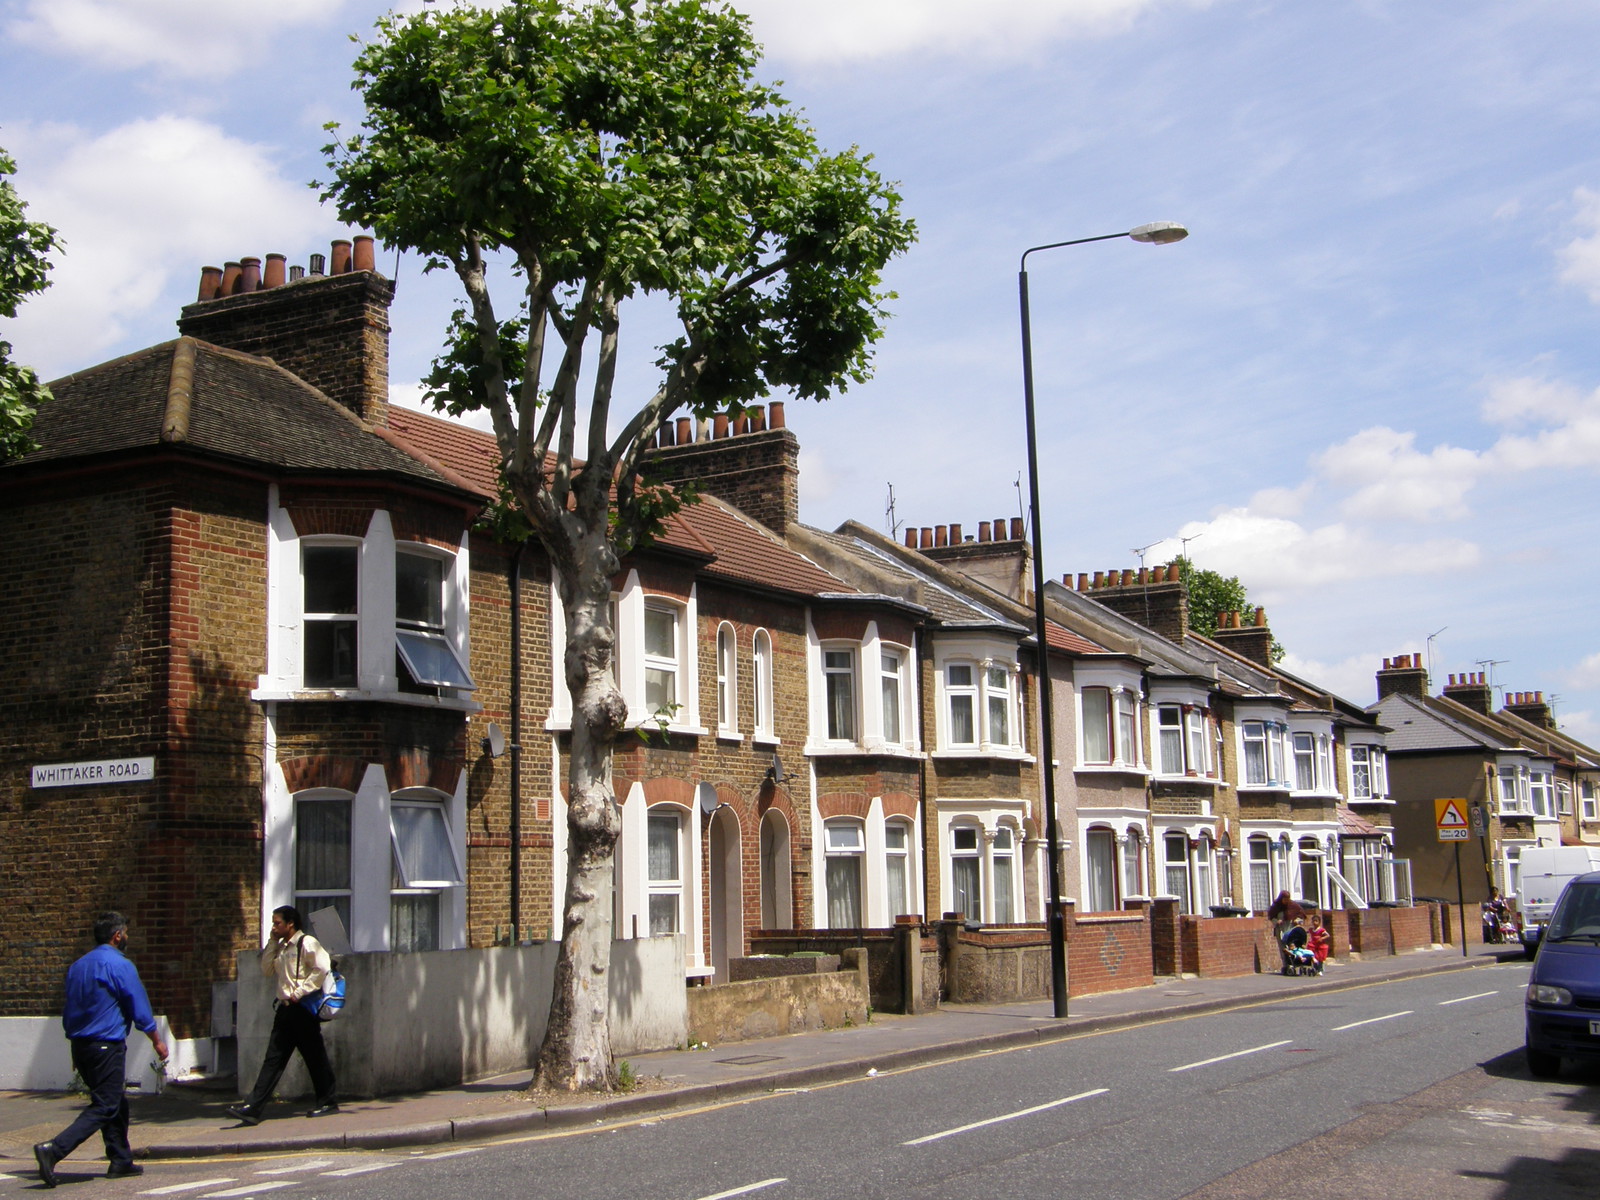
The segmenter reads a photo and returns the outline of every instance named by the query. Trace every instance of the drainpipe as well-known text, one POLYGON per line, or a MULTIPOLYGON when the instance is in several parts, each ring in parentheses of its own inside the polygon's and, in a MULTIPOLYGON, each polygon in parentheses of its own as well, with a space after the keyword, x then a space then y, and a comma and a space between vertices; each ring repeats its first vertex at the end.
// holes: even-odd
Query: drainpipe
POLYGON ((521 664, 521 592, 520 581, 523 558, 527 544, 525 540, 518 545, 512 560, 509 585, 511 658, 510 663, 510 837, 511 845, 509 883, 510 894, 511 944, 515 946, 521 943, 521 777, 520 772, 522 693, 521 664))

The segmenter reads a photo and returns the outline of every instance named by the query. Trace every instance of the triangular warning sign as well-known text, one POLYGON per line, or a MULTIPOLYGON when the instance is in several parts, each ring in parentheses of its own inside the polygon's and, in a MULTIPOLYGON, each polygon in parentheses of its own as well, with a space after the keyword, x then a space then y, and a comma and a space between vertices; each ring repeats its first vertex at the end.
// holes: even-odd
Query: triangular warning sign
POLYGON ((1438 815, 1437 824, 1439 828, 1463 827, 1467 826, 1467 821, 1456 801, 1447 801, 1438 815))

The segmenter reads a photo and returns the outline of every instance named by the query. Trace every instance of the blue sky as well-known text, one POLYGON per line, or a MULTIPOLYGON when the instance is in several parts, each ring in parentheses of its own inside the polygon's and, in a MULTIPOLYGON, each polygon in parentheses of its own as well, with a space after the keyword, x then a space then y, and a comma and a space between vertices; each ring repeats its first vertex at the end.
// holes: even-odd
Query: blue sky
MULTIPOLYGON (((1575 1, 1413 0, 1332 5, 1238 0, 746 0, 774 77, 833 147, 859 143, 901 187, 922 238, 890 271, 898 298, 872 381, 820 406, 791 404, 788 422, 802 440, 803 518, 826 527, 852 517, 882 528, 889 485, 904 523, 965 525, 1018 513, 1023 460, 1016 270, 1023 248, 1164 219, 1187 223, 1192 237, 1168 248, 1115 240, 1030 258, 1048 571, 1077 573, 1163 560, 1185 535, 1198 564, 1243 577, 1298 671, 1363 704, 1382 657, 1430 652, 1435 682, 1488 660, 1505 689, 1546 692, 1568 732, 1600 745, 1600 528, 1595 499, 1600 453, 1600 93, 1600 6, 1575 1)), ((68 241, 51 289, 7 325, 20 355, 52 377, 167 338, 204 265, 277 250, 300 262, 341 232, 305 183, 320 174, 323 121, 357 122, 348 34, 365 33, 385 5, 356 0, 3 0, 0 5, 0 142, 19 159, 18 187, 68 241)), ((449 282, 400 261, 391 377, 402 396, 425 369, 454 296, 449 282)), ((638 312, 622 388, 649 388, 651 312, 638 312)))

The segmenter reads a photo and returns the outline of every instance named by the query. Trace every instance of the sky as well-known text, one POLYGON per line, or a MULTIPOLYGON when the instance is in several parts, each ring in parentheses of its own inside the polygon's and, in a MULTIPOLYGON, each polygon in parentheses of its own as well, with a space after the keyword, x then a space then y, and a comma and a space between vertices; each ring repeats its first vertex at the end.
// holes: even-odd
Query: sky
MULTIPOLYGON (((1584 0, 1346 0, 739 0, 767 51, 761 74, 804 110, 827 148, 859 145, 900 189, 920 241, 888 271, 893 317, 877 349, 874 378, 820 404, 790 402, 787 421, 802 443, 802 519, 827 528, 853 518, 875 527, 914 526, 978 522, 1023 512, 1025 468, 1017 271, 1023 249, 1173 219, 1192 233, 1170 247, 1111 240, 1029 257, 1046 571, 1058 576, 1163 562, 1185 545, 1197 565, 1241 578, 1287 652, 1286 667, 1357 703, 1372 703, 1382 658, 1424 654, 1437 691, 1449 674, 1486 669, 1505 691, 1543 691, 1568 733, 1600 746, 1600 338, 1600 6, 1584 0)), ((346 233, 308 184, 323 175, 324 123, 361 121, 349 63, 387 4, 338 0, 0 0, 0 142, 19 162, 16 187, 65 240, 51 288, 0 330, 49 379, 169 338, 203 266, 278 250, 297 263, 346 233)), ((456 298, 452 281, 388 251, 379 268, 397 279, 390 376, 396 399, 413 399, 456 298)), ((654 311, 625 312, 618 404, 652 390, 654 311)))

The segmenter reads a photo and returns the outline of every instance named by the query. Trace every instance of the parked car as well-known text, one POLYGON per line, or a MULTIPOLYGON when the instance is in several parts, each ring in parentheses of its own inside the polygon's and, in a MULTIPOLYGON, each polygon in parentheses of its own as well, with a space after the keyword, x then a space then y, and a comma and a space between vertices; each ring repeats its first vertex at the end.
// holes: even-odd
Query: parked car
POLYGON ((1529 1071, 1537 1077, 1558 1075, 1562 1058, 1577 1058, 1600 1062, 1600 872, 1590 872, 1574 878, 1560 895, 1536 954, 1525 998, 1526 1033, 1525 1048, 1529 1071))
POLYGON ((1518 872, 1517 907, 1522 919, 1518 935, 1528 958, 1534 957, 1544 927, 1549 920, 1554 906, 1568 882, 1586 872, 1600 871, 1600 846, 1561 846, 1557 847, 1530 847, 1522 851, 1518 872))

